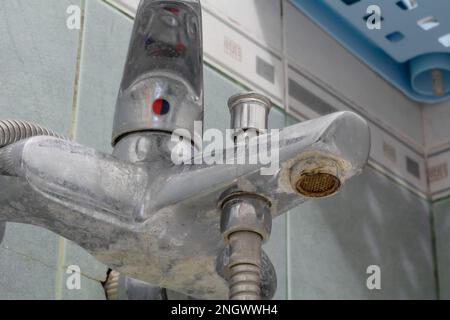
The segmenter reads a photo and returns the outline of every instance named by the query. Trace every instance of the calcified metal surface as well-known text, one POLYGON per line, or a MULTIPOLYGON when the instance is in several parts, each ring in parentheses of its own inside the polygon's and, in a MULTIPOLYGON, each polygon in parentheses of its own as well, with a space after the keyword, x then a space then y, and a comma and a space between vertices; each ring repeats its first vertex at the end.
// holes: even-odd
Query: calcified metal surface
MULTIPOLYGON (((361 117, 349 112, 341 112, 286 128, 280 132, 280 168, 273 176, 262 176, 258 165, 214 165, 176 166, 171 164, 168 143, 170 136, 164 134, 144 133, 127 136, 118 143, 113 157, 70 142, 48 137, 34 137, 1 150, 2 164, 8 163, 6 170, 11 176, 0 176, 0 220, 37 225, 53 231, 79 244, 111 268, 134 278, 200 298, 228 298, 228 284, 221 275, 220 257, 226 248, 220 230, 220 200, 230 189, 263 195, 270 200, 273 218, 306 201, 291 185, 291 171, 300 160, 316 155, 323 157, 327 155, 342 162, 340 178, 342 184, 356 174, 360 173, 367 160, 370 144, 367 124, 361 117)), ((271 263, 263 265, 263 286, 270 285, 271 263)))

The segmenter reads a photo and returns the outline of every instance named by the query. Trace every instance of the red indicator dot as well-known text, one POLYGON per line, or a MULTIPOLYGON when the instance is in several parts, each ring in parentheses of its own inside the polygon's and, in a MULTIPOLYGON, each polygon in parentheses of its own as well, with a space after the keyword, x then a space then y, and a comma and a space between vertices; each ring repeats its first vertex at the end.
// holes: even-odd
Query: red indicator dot
POLYGON ((174 7, 165 7, 165 10, 170 12, 174 14, 178 14, 179 13, 179 9, 174 7))
POLYGON ((154 101, 152 108, 153 108, 153 112, 158 115, 166 115, 170 110, 170 105, 168 101, 164 99, 158 99, 154 101))
POLYGON ((176 49, 178 52, 182 52, 186 50, 186 47, 183 43, 179 42, 176 45, 176 49))

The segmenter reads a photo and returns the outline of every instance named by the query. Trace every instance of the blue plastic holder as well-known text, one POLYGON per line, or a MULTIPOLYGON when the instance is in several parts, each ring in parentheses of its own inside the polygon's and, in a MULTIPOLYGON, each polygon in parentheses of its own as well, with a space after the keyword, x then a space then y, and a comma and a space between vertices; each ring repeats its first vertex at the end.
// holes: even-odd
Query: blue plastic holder
POLYGON ((450 0, 291 0, 297 7, 360 59, 412 99, 423 103, 435 103, 450 99, 450 0), (375 5, 381 10, 381 17, 377 20, 381 24, 379 29, 368 28, 368 24, 374 23, 374 11, 368 11, 369 7, 375 5))

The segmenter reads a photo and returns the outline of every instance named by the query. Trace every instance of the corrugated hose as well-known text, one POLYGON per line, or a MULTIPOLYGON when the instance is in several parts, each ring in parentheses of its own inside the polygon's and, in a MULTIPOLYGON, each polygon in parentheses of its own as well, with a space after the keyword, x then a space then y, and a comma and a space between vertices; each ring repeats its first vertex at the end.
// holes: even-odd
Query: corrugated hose
POLYGON ((26 139, 37 136, 51 136, 56 138, 65 139, 64 137, 51 130, 31 122, 18 120, 0 120, 0 175, 14 175, 14 169, 16 164, 14 162, 11 147, 7 147, 9 146, 26 139))
POLYGON ((22 140, 36 136, 50 136, 62 139, 64 139, 64 137, 53 131, 31 122, 18 120, 0 120, 0 148, 4 147, 22 140))

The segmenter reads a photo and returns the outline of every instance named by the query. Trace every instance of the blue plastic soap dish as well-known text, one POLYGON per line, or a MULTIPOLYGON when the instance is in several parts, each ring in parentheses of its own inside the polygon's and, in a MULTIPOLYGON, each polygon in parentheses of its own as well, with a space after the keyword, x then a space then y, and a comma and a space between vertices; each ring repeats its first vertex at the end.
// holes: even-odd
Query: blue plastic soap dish
POLYGON ((297 7, 354 54, 411 98, 419 102, 432 103, 440 102, 450 98, 450 0, 291 0, 297 7), (374 4, 380 9, 380 16, 374 21, 373 16, 379 11, 372 11, 374 4), (368 27, 368 19, 370 23, 379 22, 379 29, 368 27))

